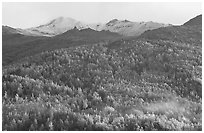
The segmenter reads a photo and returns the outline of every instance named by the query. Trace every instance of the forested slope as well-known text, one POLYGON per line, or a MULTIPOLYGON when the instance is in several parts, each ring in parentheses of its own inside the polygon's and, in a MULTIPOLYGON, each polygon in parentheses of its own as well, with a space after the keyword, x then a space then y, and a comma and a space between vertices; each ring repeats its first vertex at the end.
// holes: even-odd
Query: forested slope
POLYGON ((176 43, 168 41, 151 41, 147 42, 141 41, 132 40, 125 42, 126 46, 122 45, 121 47, 113 48, 106 44, 99 44, 88 46, 81 46, 73 48, 45 52, 32 57, 27 58, 17 64, 3 68, 3 105, 3 130, 201 130, 202 124, 202 100, 201 70, 200 66, 202 65, 200 47, 182 43, 176 43))
POLYGON ((2 57, 3 66, 18 62, 22 58, 30 56, 41 53, 41 52, 53 50, 62 48, 66 48, 75 46, 86 45, 90 45, 96 43, 113 41, 122 38, 122 36, 116 33, 114 33, 107 31, 96 31, 89 29, 79 30, 75 28, 64 33, 53 37, 37 36, 31 36, 14 33, 11 31, 9 32, 3 28, 2 39, 2 57))

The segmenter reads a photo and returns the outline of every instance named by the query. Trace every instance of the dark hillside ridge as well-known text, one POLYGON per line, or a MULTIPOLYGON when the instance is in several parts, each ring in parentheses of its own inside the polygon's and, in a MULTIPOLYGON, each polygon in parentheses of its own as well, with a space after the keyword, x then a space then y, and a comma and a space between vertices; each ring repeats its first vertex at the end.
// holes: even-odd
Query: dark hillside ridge
POLYGON ((75 28, 71 29, 73 30, 68 30, 68 31, 62 34, 56 36, 53 38, 57 38, 69 40, 82 40, 86 42, 92 42, 105 41, 109 41, 117 39, 123 36, 118 34, 119 33, 115 33, 108 31, 97 31, 90 28, 79 30, 75 27, 75 28))
POLYGON ((19 34, 27 36, 36 36, 36 35, 29 32, 23 29, 10 27, 11 26, 2 26, 2 35, 8 35, 15 34, 19 34))
POLYGON ((147 31, 142 34, 137 38, 142 39, 159 40, 168 40, 181 42, 192 43, 197 43, 197 42, 201 43, 202 39, 202 32, 201 28, 198 28, 186 26, 174 26, 170 27, 167 27, 156 29, 155 30, 147 31))
POLYGON ((12 34, 16 34, 20 33, 17 29, 7 26, 2 26, 2 35, 12 34))
POLYGON ((154 30, 150 30, 145 32, 138 37, 140 39, 160 40, 167 40, 180 42, 189 43, 197 43, 201 44, 202 38, 202 15, 200 15, 192 19, 180 26, 172 26, 159 28, 154 30))
POLYGON ((189 26, 201 26, 202 28, 202 15, 200 15, 196 16, 196 17, 191 19, 182 25, 189 26))

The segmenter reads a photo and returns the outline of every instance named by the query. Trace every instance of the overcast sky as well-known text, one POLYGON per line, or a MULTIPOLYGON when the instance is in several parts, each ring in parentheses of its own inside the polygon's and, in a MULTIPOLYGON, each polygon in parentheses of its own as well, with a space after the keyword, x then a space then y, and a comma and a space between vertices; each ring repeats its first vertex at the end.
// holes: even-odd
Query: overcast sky
POLYGON ((202 13, 202 3, 177 3, 179 2, 171 3, 155 3, 157 2, 152 3, 148 2, 144 3, 135 3, 137 2, 131 3, 61 3, 63 2, 55 3, 44 3, 40 2, 36 3, 14 3, 8 2, 10 3, 2 3, 2 24, 10 26, 16 28, 27 28, 34 27, 39 25, 44 24, 55 18, 62 16, 66 17, 70 17, 83 22, 92 23, 96 23, 98 22, 105 23, 115 18, 120 19, 126 19, 132 21, 153 21, 157 22, 175 24, 175 25, 182 24, 192 18, 202 13))

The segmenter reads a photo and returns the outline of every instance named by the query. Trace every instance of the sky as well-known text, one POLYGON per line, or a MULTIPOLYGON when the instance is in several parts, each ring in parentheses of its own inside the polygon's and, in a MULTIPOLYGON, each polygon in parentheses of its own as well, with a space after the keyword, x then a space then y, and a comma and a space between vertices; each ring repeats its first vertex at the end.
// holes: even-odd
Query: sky
POLYGON ((95 2, 90 3, 86 2, 82 3, 82 2, 73 3, 67 2, 31 2, 25 3, 3 2, 2 5, 2 24, 16 28, 28 28, 38 26, 47 23, 53 19, 63 16, 64 17, 69 17, 83 22, 90 23, 106 23, 111 20, 114 19, 124 20, 125 19, 138 22, 145 21, 143 22, 151 21, 172 24, 176 25, 180 25, 192 18, 198 15, 202 14, 202 3, 197 2, 193 3, 187 2, 186 3, 182 2, 166 2, 162 3, 156 2, 144 2, 146 3, 139 2, 125 3, 119 2, 115 2, 110 3, 110 2, 105 3, 101 2, 95 2))

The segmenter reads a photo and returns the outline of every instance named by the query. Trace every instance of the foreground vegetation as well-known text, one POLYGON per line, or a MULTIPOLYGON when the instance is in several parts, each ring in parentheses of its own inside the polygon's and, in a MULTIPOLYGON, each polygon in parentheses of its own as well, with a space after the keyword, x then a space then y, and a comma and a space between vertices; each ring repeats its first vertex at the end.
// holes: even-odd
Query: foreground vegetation
POLYGON ((201 68, 202 64, 202 52, 200 43, 192 43, 176 42, 165 40, 144 41, 134 40, 121 40, 110 44, 104 44, 104 43, 86 46, 81 46, 45 52, 22 60, 14 65, 7 66, 3 68, 2 85, 3 102, 2 107, 3 112, 2 119, 3 130, 102 130, 174 130, 202 130, 202 85, 201 78, 202 72, 201 68))

